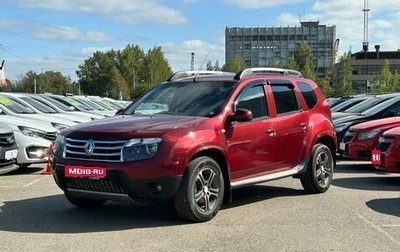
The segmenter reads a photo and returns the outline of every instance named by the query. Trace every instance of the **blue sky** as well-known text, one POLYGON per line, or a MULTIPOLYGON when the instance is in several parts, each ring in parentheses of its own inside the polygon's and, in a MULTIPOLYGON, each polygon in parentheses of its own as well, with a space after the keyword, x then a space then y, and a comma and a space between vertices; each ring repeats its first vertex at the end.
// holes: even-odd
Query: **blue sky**
MULTIPOLYGON (((364 17, 363 8, 365 0, 321 0, 317 1, 297 0, 124 0, 0 0, 1 15, 0 20, 0 60, 5 60, 4 69, 7 79, 16 80, 31 70, 38 73, 46 71, 58 71, 75 80, 77 67, 97 51, 117 50, 125 48, 128 44, 137 45, 146 51, 156 46, 160 46, 174 71, 190 69, 190 53, 195 52, 195 68, 199 67, 206 57, 214 63, 217 59, 221 67, 225 62, 224 35, 225 27, 240 26, 299 26, 301 21, 318 21, 322 24, 336 25, 337 38, 340 39, 339 56, 350 49, 353 53, 362 49, 364 17)), ((383 51, 396 50, 400 48, 400 31, 400 1, 390 0, 369 0, 368 39, 372 51, 375 44, 380 44, 383 51)))

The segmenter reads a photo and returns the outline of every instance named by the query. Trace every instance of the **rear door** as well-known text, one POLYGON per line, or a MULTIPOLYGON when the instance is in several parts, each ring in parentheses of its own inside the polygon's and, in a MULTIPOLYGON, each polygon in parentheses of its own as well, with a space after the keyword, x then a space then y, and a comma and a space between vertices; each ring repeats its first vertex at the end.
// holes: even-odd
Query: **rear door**
POLYGON ((308 113, 302 109, 302 107, 293 84, 289 81, 284 81, 281 80, 277 81, 270 81, 270 87, 273 97, 276 115, 272 119, 276 133, 277 143, 276 147, 278 156, 275 169, 289 169, 294 167, 299 164, 304 154, 307 141, 305 138, 308 125, 308 113))

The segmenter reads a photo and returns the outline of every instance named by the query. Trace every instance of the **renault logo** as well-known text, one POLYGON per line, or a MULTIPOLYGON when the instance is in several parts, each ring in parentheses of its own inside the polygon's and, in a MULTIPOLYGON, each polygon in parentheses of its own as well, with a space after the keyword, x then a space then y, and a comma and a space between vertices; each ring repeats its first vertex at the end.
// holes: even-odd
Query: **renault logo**
POLYGON ((88 157, 92 155, 94 150, 94 143, 93 139, 89 139, 86 143, 84 147, 85 152, 88 157))

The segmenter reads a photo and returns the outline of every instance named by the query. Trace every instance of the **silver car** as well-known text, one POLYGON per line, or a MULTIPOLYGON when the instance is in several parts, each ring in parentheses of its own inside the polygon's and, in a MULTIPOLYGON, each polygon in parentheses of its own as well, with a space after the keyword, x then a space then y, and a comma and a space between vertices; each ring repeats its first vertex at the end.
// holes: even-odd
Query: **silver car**
POLYGON ((18 147, 17 161, 17 165, 22 168, 26 168, 30 165, 34 163, 46 163, 48 159, 48 150, 50 146, 54 141, 58 133, 58 131, 49 123, 43 122, 36 120, 0 114, 0 121, 5 124, 12 128, 18 147))

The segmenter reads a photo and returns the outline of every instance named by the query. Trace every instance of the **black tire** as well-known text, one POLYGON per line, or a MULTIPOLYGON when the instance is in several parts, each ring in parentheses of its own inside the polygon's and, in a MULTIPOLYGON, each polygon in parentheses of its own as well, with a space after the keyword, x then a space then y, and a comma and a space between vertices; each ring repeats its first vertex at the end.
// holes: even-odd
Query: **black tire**
POLYGON ((67 192, 64 192, 65 195, 68 201, 72 204, 78 207, 85 208, 96 208, 101 206, 107 201, 105 200, 96 200, 84 198, 78 198, 74 196, 67 192))
POLYGON ((18 165, 21 170, 25 170, 32 164, 30 163, 25 163, 23 164, 18 164, 18 165))
POLYGON ((179 216, 187 220, 194 222, 203 222, 211 220, 218 212, 222 205, 224 193, 224 179, 220 168, 217 162, 208 157, 200 157, 191 161, 188 165, 177 193, 173 200, 175 209, 179 216))
POLYGON ((300 176, 301 183, 306 192, 311 193, 322 193, 326 191, 330 186, 333 178, 334 166, 334 159, 332 154, 330 150, 326 145, 322 144, 316 144, 313 148, 311 159, 306 172, 300 176))

